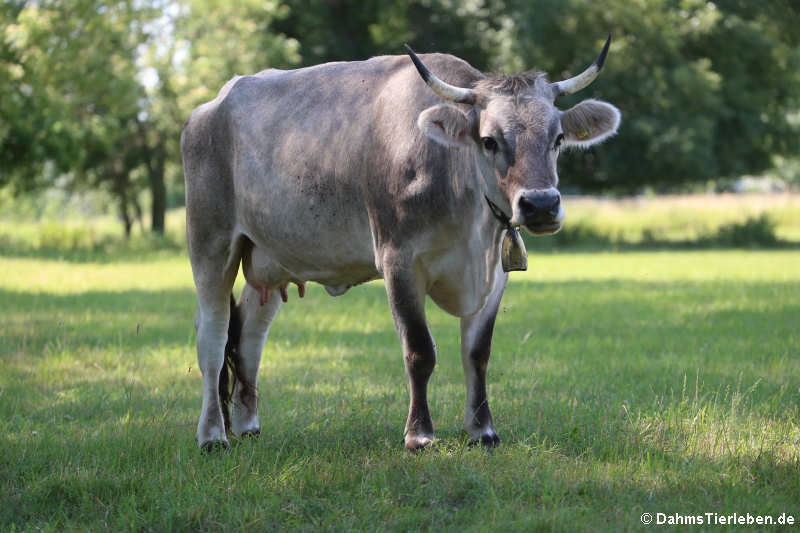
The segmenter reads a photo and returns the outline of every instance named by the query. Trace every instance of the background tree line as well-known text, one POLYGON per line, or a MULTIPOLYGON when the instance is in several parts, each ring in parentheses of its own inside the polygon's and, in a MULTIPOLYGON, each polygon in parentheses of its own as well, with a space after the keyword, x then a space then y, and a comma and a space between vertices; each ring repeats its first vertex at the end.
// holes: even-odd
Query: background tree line
POLYGON ((163 233, 165 209, 183 196, 178 142, 182 125, 193 107, 212 98, 227 78, 271 67, 292 68, 328 61, 364 59, 374 55, 401 53, 404 41, 421 51, 443 51, 458 55, 482 70, 512 72, 537 68, 559 79, 584 69, 595 56, 609 30, 615 37, 604 74, 585 93, 558 101, 563 108, 590 94, 614 102, 624 113, 618 138, 599 149, 562 156, 561 171, 565 190, 633 192, 647 186, 660 190, 769 170, 781 158, 796 158, 800 136, 800 5, 793 1, 701 0, 539 0, 385 0, 241 0, 233 3, 222 0, 6 0, 0 7, 0 184, 23 193, 57 185, 74 190, 102 189, 111 197, 128 233, 147 207, 152 231, 163 233))

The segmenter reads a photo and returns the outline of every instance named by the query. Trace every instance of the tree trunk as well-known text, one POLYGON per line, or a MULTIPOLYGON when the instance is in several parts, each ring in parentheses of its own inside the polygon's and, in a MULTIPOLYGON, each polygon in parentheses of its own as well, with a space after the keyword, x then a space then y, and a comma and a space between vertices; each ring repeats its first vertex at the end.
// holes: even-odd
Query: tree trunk
POLYGON ((151 217, 151 230, 155 233, 163 236, 165 229, 166 193, 164 178, 164 163, 154 165, 154 173, 149 174, 149 179, 152 198, 151 217))
POLYGON ((134 220, 139 226, 140 230, 143 236, 145 234, 144 219, 142 210, 141 205, 137 197, 134 195, 130 202, 132 208, 135 216, 134 220))
POLYGON ((106 171, 112 183, 112 192, 117 196, 118 204, 119 214, 124 226, 124 230, 126 239, 130 237, 134 220, 131 216, 129 210, 130 204, 128 195, 129 191, 129 177, 121 157, 118 155, 114 157, 106 171))
POLYGON ((137 119, 137 126, 139 131, 141 148, 144 155, 143 159, 147 173, 152 202, 151 203, 151 231, 160 235, 164 235, 165 227, 165 217, 167 197, 165 182, 165 166, 167 153, 165 146, 167 140, 164 132, 158 132, 155 136, 155 142, 152 146, 148 139, 148 126, 143 122, 137 119))
POLYGON ((149 180, 152 198, 151 213, 151 231, 163 236, 165 229, 166 194, 165 175, 166 151, 164 147, 165 139, 161 136, 158 137, 158 146, 152 151, 153 157, 152 163, 148 165, 148 170, 149 180))
POLYGON ((147 150, 145 160, 152 200, 151 207, 151 231, 163 236, 165 229, 165 215, 167 198, 166 197, 165 174, 166 152, 165 146, 166 140, 162 134, 159 134, 156 139, 156 146, 147 150))
POLYGON ((120 216, 124 225, 124 230, 126 239, 129 239, 131 234, 133 224, 133 220, 130 215, 128 208, 128 204, 127 193, 124 188, 121 188, 119 194, 119 206, 120 216))

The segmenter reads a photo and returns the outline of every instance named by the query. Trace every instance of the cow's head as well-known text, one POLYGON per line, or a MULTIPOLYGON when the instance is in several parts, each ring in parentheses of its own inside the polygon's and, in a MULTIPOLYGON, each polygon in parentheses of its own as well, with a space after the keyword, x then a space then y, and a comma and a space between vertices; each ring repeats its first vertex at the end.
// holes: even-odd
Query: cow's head
POLYGON ((476 147, 477 159, 489 185, 489 197, 494 191, 499 197, 489 198, 503 209, 511 212, 511 223, 525 228, 533 234, 556 233, 560 228, 565 215, 558 190, 557 157, 562 148, 591 146, 614 134, 620 122, 620 112, 609 103, 588 99, 563 112, 553 105, 556 97, 578 91, 591 83, 602 68, 610 43, 610 35, 597 60, 580 75, 551 84, 541 72, 516 76, 485 77, 468 89, 447 84, 431 73, 407 45, 408 52, 424 81, 441 97, 452 102, 471 105, 472 109, 468 111, 450 104, 440 104, 424 110, 416 122, 427 136, 443 145, 476 147))

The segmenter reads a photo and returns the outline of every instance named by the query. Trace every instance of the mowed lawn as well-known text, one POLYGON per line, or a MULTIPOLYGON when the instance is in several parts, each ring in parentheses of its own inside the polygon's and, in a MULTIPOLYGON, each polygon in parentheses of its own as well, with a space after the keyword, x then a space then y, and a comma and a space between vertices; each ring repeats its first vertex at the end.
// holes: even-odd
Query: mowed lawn
POLYGON ((260 371, 261 438, 235 443, 230 452, 201 456, 193 439, 200 406, 200 379, 194 348, 194 295, 187 257, 171 252, 138 261, 103 263, 0 257, 0 529, 61 531, 78 529, 128 531, 311 530, 596 531, 653 530, 640 523, 642 512, 693 515, 711 512, 800 517, 800 251, 721 251, 700 252, 550 253, 530 256, 530 271, 512 274, 496 327, 489 376, 489 400, 503 445, 493 452, 468 447, 460 429, 464 399, 457 320, 429 305, 429 317, 440 355, 429 393, 438 439, 435 448, 411 455, 401 448, 408 398, 401 354, 381 283, 370 283, 335 299, 313 284, 302 301, 292 292, 273 327, 260 371))

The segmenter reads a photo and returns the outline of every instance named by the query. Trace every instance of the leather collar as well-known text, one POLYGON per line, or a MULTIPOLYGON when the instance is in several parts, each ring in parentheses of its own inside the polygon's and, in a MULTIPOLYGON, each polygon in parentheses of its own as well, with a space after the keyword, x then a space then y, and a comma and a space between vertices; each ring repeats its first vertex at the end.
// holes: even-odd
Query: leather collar
POLYGON ((484 195, 492 213, 498 221, 499 221, 509 230, 513 229, 511 224, 510 219, 498 206, 488 198, 488 196, 484 195))

